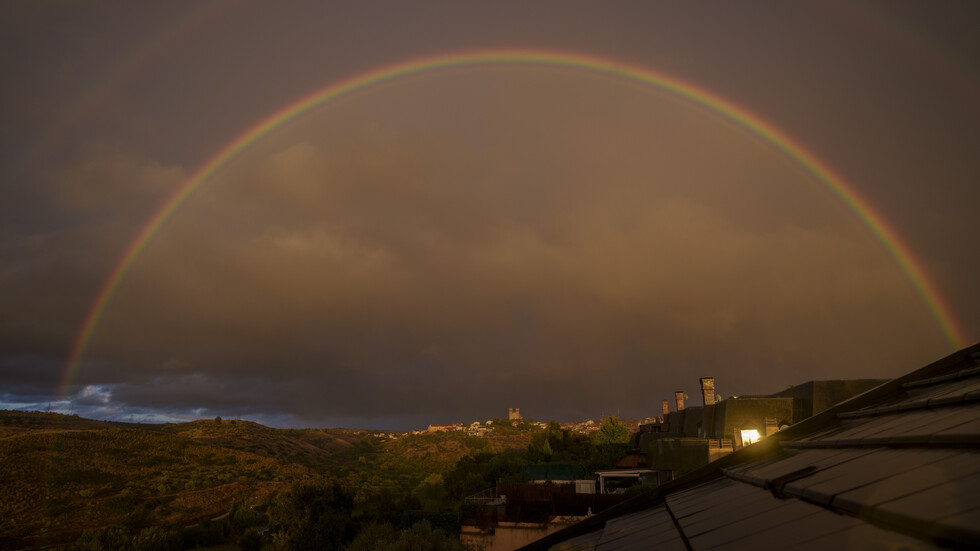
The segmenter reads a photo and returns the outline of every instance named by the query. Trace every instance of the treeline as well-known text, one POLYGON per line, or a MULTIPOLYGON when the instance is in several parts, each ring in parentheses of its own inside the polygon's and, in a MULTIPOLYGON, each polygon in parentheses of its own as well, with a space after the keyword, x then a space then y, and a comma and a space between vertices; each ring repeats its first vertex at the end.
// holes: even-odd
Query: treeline
POLYGON ((223 543, 235 543, 246 551, 263 548, 277 550, 330 549, 360 551, 387 549, 448 550, 463 549, 459 539, 462 518, 472 513, 473 505, 466 506, 465 497, 495 486, 499 482, 521 482, 523 466, 553 463, 572 464, 579 478, 592 478, 595 470, 609 468, 629 450, 629 432, 615 417, 609 417, 591 436, 572 432, 551 421, 544 430, 501 421, 495 428, 517 431, 524 429, 526 447, 491 453, 482 439, 459 434, 419 435, 415 447, 398 454, 395 462, 389 450, 373 456, 368 445, 359 450, 366 459, 318 479, 297 481, 254 511, 247 501, 236 503, 227 519, 190 526, 146 526, 153 519, 130 517, 127 521, 99 530, 90 530, 68 549, 72 551, 179 551, 223 543), (432 458, 451 451, 464 455, 449 467, 432 458))
POLYGON ((307 484, 297 483, 287 492, 279 497, 269 511, 270 530, 272 547, 275 551, 330 549, 354 551, 367 551, 397 549, 453 551, 464 549, 459 540, 460 525, 458 514, 447 510, 426 510, 413 494, 390 495, 378 494, 370 501, 356 504, 353 493, 336 484, 320 483, 307 484))
POLYGON ((521 471, 522 466, 555 463, 569 464, 574 467, 577 477, 583 479, 592 479, 596 470, 609 469, 630 450, 630 436, 628 430, 615 416, 604 418, 600 429, 590 435, 573 432, 552 421, 542 431, 536 432, 525 450, 509 451, 495 454, 483 453, 461 459, 445 477, 445 486, 447 494, 451 499, 459 501, 467 496, 495 486, 497 482, 522 482, 521 471))
POLYGON ((253 510, 247 501, 237 503, 227 518, 215 521, 207 521, 188 527, 140 527, 139 519, 135 518, 102 529, 86 531, 74 544, 61 548, 65 551, 182 551, 234 542, 244 551, 258 551, 266 547, 276 551, 333 550, 360 551, 405 550, 463 551, 459 538, 460 527, 458 514, 450 511, 424 511, 420 502, 411 495, 379 495, 368 502, 355 503, 354 493, 337 484, 322 482, 296 482, 268 506, 267 515, 253 510), (267 522, 268 536, 261 535, 255 526, 267 522))
POLYGON ((235 540, 243 551, 259 551, 263 545, 263 538, 254 527, 262 522, 262 514, 255 511, 246 499, 235 503, 228 516, 219 520, 206 520, 190 526, 147 526, 150 519, 147 515, 145 509, 137 508, 121 522, 101 529, 86 530, 74 544, 62 547, 63 551, 181 551, 217 545, 235 540))

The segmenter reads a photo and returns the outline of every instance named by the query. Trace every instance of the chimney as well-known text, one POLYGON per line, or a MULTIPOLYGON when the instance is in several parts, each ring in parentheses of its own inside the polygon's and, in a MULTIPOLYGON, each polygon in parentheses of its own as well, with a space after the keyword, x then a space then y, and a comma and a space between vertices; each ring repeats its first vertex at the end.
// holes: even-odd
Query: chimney
POLYGON ((700 379, 701 389, 703 397, 703 402, 705 406, 711 405, 715 405, 715 396, 714 377, 701 377, 700 379))
POLYGON ((684 408, 685 393, 682 391, 675 391, 675 395, 676 407, 677 411, 682 411, 684 408))
POLYGON ((662 400, 662 412, 666 419, 666 417, 669 413, 669 404, 668 400, 662 400))

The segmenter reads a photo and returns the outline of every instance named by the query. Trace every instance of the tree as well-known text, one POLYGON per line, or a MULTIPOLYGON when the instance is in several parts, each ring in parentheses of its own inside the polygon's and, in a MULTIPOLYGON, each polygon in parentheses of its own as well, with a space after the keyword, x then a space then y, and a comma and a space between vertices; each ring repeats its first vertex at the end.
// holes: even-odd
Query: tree
POLYGON ((249 528, 242 536, 239 541, 239 546, 242 551, 261 551, 263 544, 262 537, 255 528, 249 528))
POLYGON ((230 523, 236 531, 243 532, 248 528, 254 525, 258 519, 258 516, 253 509, 248 499, 246 498, 236 502, 232 507, 229 516, 230 523))
POLYGON ((391 544, 399 538, 399 532, 389 524, 385 523, 380 524, 371 522, 360 531, 355 539, 348 546, 346 551, 382 551, 390 548, 391 544))
POLYGON ((601 428, 592 434, 592 440, 594 444, 594 449, 589 462, 589 470, 594 470, 611 468, 615 462, 627 454, 629 449, 630 436, 627 428, 619 422, 617 416, 610 416, 603 419, 601 428))
POLYGON ((340 549, 353 538, 357 531, 358 525, 352 517, 354 506, 353 495, 345 491, 339 486, 320 482, 307 484, 295 483, 288 492, 280 496, 269 510, 270 529, 273 533, 274 548, 278 550, 321 550, 340 549))
POLYGON ((463 551, 463 546, 458 538, 430 525, 429 521, 423 520, 412 525, 410 529, 398 531, 387 524, 370 524, 351 542, 346 551, 463 551))
POLYGON ((93 529, 85 531, 79 539, 69 548, 73 551, 122 551, 130 548, 130 544, 132 539, 132 534, 129 529, 120 525, 111 525, 103 529, 93 529))
POLYGON ((131 546, 132 551, 182 551, 183 547, 183 539, 179 531, 174 529, 159 527, 152 527, 142 530, 133 540, 131 546))
POLYGON ((443 477, 437 473, 432 473, 425 478, 413 491, 413 496, 417 498, 421 505, 424 511, 431 512, 437 511, 443 508, 445 504, 446 492, 443 477))
POLYGON ((549 440, 545 439, 542 449, 542 452, 545 458, 545 461, 550 461, 553 455, 553 450, 549 440))
POLYGON ((593 438, 596 445, 603 445, 628 444, 630 439, 629 431, 626 426, 622 424, 616 416, 610 416, 603 419, 600 429, 593 434, 593 438))

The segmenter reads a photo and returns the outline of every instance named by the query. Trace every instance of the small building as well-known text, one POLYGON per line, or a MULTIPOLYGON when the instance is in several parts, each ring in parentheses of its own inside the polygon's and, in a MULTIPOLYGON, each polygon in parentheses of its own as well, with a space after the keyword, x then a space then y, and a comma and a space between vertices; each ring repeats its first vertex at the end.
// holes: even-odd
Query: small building
POLYGON ((607 551, 619 549, 889 549, 980 548, 980 510, 976 494, 980 477, 980 347, 979 343, 834 406, 673 481, 617 505, 521 548, 528 551, 607 551))
POLYGON ((613 494, 625 493, 632 488, 639 486, 650 485, 656 486, 669 480, 670 471, 662 472, 650 469, 647 465, 647 454, 642 453, 638 450, 633 450, 616 462, 613 469, 594 471, 598 478, 599 493, 606 494, 615 493, 613 494))
POLYGON ((599 493, 606 494, 610 493, 617 494, 626 493, 627 490, 633 487, 649 484, 659 484, 659 473, 650 469, 644 468, 637 469, 622 469, 600 470, 594 471, 598 478, 599 489, 599 493))
POLYGON ((519 408, 509 408, 508 419, 511 420, 520 420, 522 419, 519 408))
POLYGON ((704 406, 685 406, 686 394, 682 391, 675 392, 676 410, 665 414, 662 423, 652 423, 642 426, 638 436, 638 447, 648 452, 650 469, 661 471, 672 471, 672 477, 681 476, 766 437, 774 435, 781 427, 793 425, 842 401, 882 384, 888 380, 871 379, 811 381, 771 395, 733 396, 722 401, 717 393, 713 377, 702 377, 700 381, 704 406))
POLYGON ((462 430, 462 424, 433 424, 428 426, 427 432, 432 433, 458 430, 462 430))

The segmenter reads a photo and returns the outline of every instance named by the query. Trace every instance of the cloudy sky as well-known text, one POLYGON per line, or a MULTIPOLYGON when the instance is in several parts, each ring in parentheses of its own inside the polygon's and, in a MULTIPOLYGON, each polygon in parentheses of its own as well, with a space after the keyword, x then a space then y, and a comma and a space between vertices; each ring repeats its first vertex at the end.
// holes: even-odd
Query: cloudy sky
POLYGON ((970 2, 535 2, 164 2, 13 0, 0 6, 0 408, 71 411, 99 419, 162 421, 236 415, 279 427, 338 426, 403 429, 504 416, 509 406, 539 420, 652 415, 676 389, 696 395, 698 376, 714 375, 722 395, 770 393, 812 379, 898 376, 980 339, 979 242, 980 233, 980 8, 970 2), (134 258, 86 339, 86 317, 100 305, 100 292, 153 216, 207 163, 250 128, 303 97, 361 74, 428 58, 496 50, 547 52, 570 60, 586 56, 636 67, 722 99, 769 124, 838 174, 893 229, 899 250, 934 286, 925 295, 866 220, 794 157, 720 111, 658 88, 596 70, 532 63, 467 64, 384 81, 308 110, 228 159, 179 206, 134 258), (944 302, 958 342, 951 343, 929 301, 944 302))

